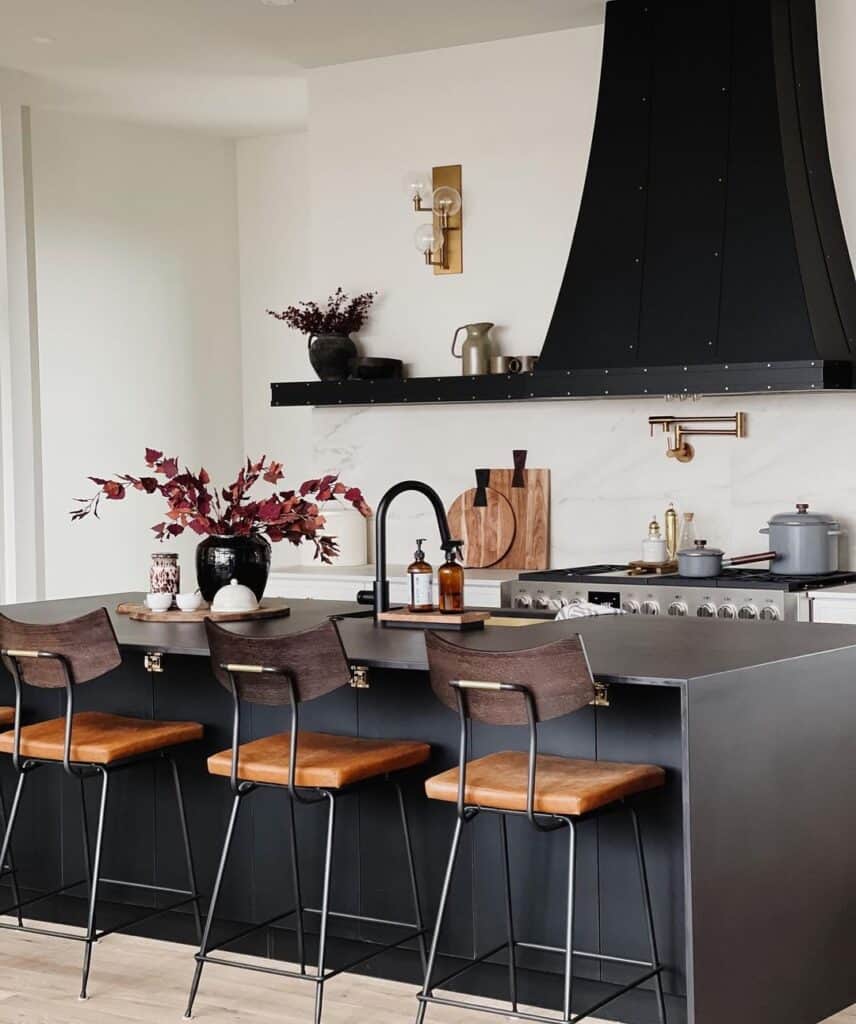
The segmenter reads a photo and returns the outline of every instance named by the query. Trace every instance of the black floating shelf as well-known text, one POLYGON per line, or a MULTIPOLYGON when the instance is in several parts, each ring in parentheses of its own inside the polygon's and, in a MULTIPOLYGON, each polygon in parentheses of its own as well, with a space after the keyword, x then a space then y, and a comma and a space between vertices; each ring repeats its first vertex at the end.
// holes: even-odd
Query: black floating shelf
POLYGON ((844 389, 852 387, 852 363, 815 360, 794 362, 714 364, 709 365, 544 371, 506 375, 419 377, 393 380, 324 382, 320 381, 271 383, 271 404, 275 407, 314 406, 318 407, 515 401, 681 394, 736 394, 844 389))

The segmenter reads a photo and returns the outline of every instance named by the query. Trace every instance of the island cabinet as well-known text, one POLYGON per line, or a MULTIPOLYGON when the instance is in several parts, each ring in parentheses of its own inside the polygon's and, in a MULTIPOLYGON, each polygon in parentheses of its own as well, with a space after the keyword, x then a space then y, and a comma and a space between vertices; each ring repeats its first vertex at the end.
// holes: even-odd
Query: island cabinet
MULTIPOLYGON (((671 1024, 719 1022, 797 1024, 820 1020, 856 1002, 856 933, 846 909, 856 897, 856 864, 850 839, 856 832, 856 802, 851 793, 856 762, 856 629, 845 626, 736 624, 733 628, 700 621, 636 621, 631 616, 500 628, 460 636, 463 644, 495 650, 518 649, 580 631, 595 677, 606 688, 599 705, 543 724, 540 749, 546 753, 662 765, 668 784, 639 800, 671 1024)), ((454 821, 454 806, 425 799, 424 778, 457 762, 459 719, 432 695, 421 632, 379 629, 353 605, 295 600, 290 619, 238 627, 262 634, 298 630, 337 615, 348 661, 366 670, 367 688, 346 686, 301 708, 301 728, 365 736, 421 739, 433 745, 431 763, 408 776, 406 789, 424 909, 430 922, 437 904, 454 821)), ((211 673, 201 627, 134 623, 113 617, 124 662, 111 676, 76 689, 77 708, 203 722, 205 739, 181 752, 180 761, 201 889, 210 892, 230 803, 228 780, 207 775, 205 756, 229 747, 233 702, 211 673), (160 671, 152 671, 150 653, 160 654, 160 671)), ((629 822, 620 812, 581 827, 575 948, 645 959, 646 933, 629 822)), ((410 920, 406 865, 393 794, 381 786, 343 802, 336 837, 333 906, 339 911, 410 920)), ((185 883, 177 818, 161 764, 116 775, 105 855, 105 877, 178 887, 185 883)), ((224 934, 292 907, 287 796, 271 788, 252 795, 239 825, 221 905, 224 934)), ((54 768, 38 768, 29 780, 13 851, 28 898, 84 878, 79 785, 54 768)), ((504 927, 497 818, 482 814, 466 831, 441 944, 440 977, 504 940, 504 927)), ((561 945, 568 850, 558 837, 534 833, 522 817, 509 823, 515 924, 519 939, 547 945, 561 945)), ((556 955, 521 949, 520 999, 547 1008, 560 1004, 560 964, 556 955)), ((300 865, 307 905, 319 906, 324 814, 314 807, 297 808, 300 865)), ((583 1006, 630 980, 623 966, 577 959, 578 997, 583 1006)), ((336 919, 331 957, 340 962, 394 936, 377 926, 336 919)), ((3 608, 13 618, 58 622, 102 604, 111 610, 124 595, 3 608)), ((290 921, 238 942, 236 950, 293 960, 296 946, 290 921)), ((504 998, 507 974, 501 955, 456 980, 459 990, 504 998)), ((186 942, 190 980, 193 935, 190 914, 176 911, 146 921, 140 933, 186 942)), ((107 885, 102 922, 106 927, 135 915, 128 903, 153 907, 151 893, 107 885)), ((471 735, 471 756, 525 746, 524 731, 475 725, 471 735)), ((243 740, 289 729, 289 709, 254 706, 241 721, 243 740)), ((641 1024, 655 1020, 654 996, 643 988, 610 1005, 609 1019, 641 1024)), ((371 961, 370 972, 415 983, 420 961, 414 946, 371 961)), ((84 905, 81 890, 27 908, 42 919, 81 923, 84 905)), ((26 719, 60 715, 63 697, 57 691, 25 689, 26 719)), ((13 778, 8 758, 0 763, 0 779, 7 794, 13 778)), ((0 678, 0 703, 12 702, 12 681, 0 678)))

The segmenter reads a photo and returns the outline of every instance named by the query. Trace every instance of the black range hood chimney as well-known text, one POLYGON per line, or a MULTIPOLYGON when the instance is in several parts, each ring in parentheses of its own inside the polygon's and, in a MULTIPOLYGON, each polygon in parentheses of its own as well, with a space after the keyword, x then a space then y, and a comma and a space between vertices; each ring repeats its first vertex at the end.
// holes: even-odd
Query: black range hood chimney
POLYGON ((538 370, 575 375, 610 374, 615 393, 750 392, 851 387, 856 338, 856 284, 840 218, 828 154, 821 86, 814 0, 609 0, 598 106, 588 172, 570 255, 538 370))

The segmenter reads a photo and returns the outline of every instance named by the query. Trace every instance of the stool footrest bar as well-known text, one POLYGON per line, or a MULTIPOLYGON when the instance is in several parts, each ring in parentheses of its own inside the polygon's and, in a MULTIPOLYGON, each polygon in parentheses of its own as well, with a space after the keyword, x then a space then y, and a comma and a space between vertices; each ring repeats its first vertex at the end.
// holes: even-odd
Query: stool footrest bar
POLYGON ((63 893, 71 889, 87 884, 85 879, 72 883, 70 883, 49 891, 8 906, 0 910, 0 916, 5 916, 22 908, 63 893))
POLYGON ((467 961, 463 966, 458 968, 454 971, 435 982, 432 982, 431 991, 444 985, 451 980, 457 977, 505 949, 509 946, 509 942, 505 942, 492 949, 476 958, 467 961))
MULTIPOLYGON (((574 949, 572 954, 576 957, 599 960, 612 963, 619 963, 631 966, 654 968, 655 964, 649 961, 645 961, 574 949)), ((544 952, 550 952, 565 955, 565 948, 515 940, 514 945, 521 948, 531 949, 544 952)))
POLYGON ((188 894, 186 898, 172 903, 164 907, 156 908, 136 917, 107 929, 97 931, 94 936, 94 941, 98 941, 104 937, 130 928, 193 902, 198 898, 198 894, 188 894))
POLYGON ((264 927, 269 926, 282 919, 296 913, 296 907, 271 917, 261 922, 248 926, 233 934, 215 943, 209 943, 206 951, 209 952, 219 949, 243 938, 264 927))

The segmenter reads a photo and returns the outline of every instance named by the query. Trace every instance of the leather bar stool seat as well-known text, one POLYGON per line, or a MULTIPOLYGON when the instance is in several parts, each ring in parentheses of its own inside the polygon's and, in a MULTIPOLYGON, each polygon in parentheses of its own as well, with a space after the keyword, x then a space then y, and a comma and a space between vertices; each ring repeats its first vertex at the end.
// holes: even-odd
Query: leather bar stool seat
MULTIPOLYGON (((359 782, 416 766, 427 761, 430 755, 430 746, 423 742, 360 738, 350 736, 298 731, 297 764, 294 782, 296 786, 308 788, 337 789, 359 782)), ((238 778, 244 781, 285 786, 289 784, 289 755, 290 733, 279 733, 240 745, 238 753, 238 778)), ((232 748, 208 757, 208 769, 211 774, 229 777, 231 772, 232 748)))
POLYGON ((14 724, 15 716, 15 712, 13 707, 0 707, 0 727, 5 726, 10 726, 14 724))
MULTIPOLYGON (((659 766, 575 759, 552 755, 538 755, 536 761, 534 808, 535 813, 578 816, 583 815, 621 799, 662 786, 665 781, 665 772, 659 766)), ((468 805, 512 811, 525 811, 527 802, 528 756, 524 751, 503 751, 467 762, 465 800, 468 805)), ((427 780, 425 786, 428 798, 455 803, 458 798, 459 768, 455 767, 427 780)))
MULTIPOLYGON (((195 722, 176 722, 139 719, 101 712, 89 711, 74 714, 70 752, 70 760, 77 763, 106 765, 129 758, 162 750, 203 738, 203 726, 195 722)), ((22 727, 20 731, 20 752, 24 758, 63 761, 66 718, 56 718, 22 727)), ((11 753, 14 745, 13 732, 0 733, 0 752, 11 753)))

